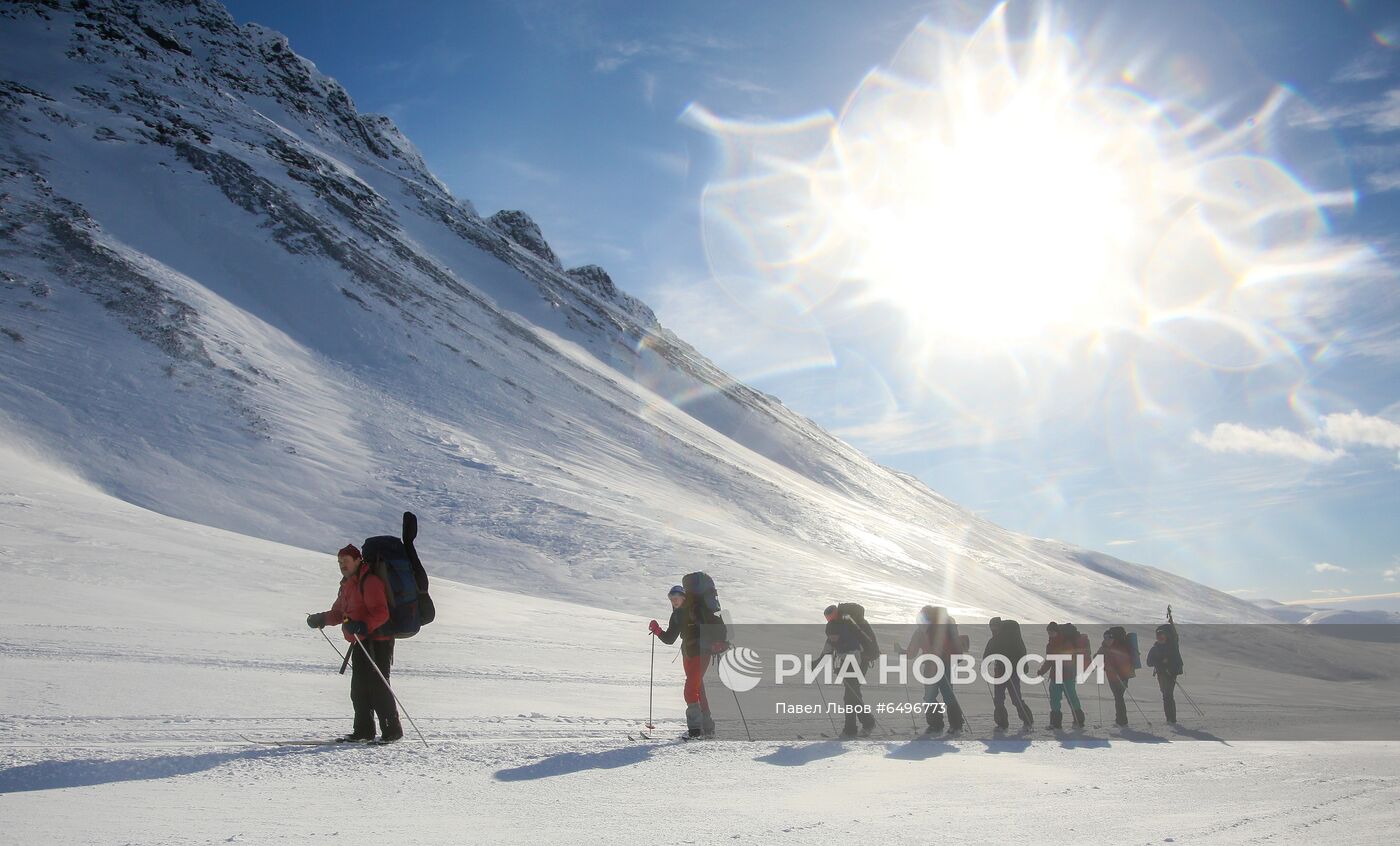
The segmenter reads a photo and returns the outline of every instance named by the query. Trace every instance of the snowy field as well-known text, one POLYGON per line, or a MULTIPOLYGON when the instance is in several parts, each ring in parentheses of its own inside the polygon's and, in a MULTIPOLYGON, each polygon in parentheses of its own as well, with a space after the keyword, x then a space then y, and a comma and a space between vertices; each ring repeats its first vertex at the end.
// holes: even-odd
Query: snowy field
MULTIPOLYGON (((328 606, 336 584, 332 557, 163 517, 101 494, 71 477, 13 453, 3 453, 0 492, 0 676, 0 810, 7 841, 18 844, 359 843, 371 838, 417 843, 686 842, 1082 843, 1394 843, 1400 835, 1400 745, 1389 743, 1219 743, 1140 726, 1121 734, 1093 725, 1082 735, 995 739, 972 730, 964 739, 795 743, 632 741, 646 714, 648 645, 644 618, 440 581, 433 588, 441 620, 399 647, 395 685, 430 742, 372 748, 261 746, 242 739, 325 738, 349 729, 348 684, 329 645, 301 622, 306 612, 328 606)), ((669 738, 680 731, 680 671, 665 649, 657 659, 657 734, 669 738)))

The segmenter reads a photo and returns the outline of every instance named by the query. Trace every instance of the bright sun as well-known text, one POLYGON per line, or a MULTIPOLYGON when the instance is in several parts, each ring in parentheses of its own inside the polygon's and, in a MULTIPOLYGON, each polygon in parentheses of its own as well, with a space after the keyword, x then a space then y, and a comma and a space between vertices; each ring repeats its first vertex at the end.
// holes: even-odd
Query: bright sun
POLYGON ((727 142, 731 172, 706 189, 706 239, 715 272, 763 280, 817 310, 836 304, 890 305, 924 343, 949 348, 1007 350, 1094 335, 1117 327, 1135 331, 1184 316, 1208 320, 1238 285, 1320 260, 1315 239, 1327 230, 1318 199, 1260 151, 1279 118, 1279 96, 1230 130, 1182 105, 1151 99, 1123 81, 1129 72, 1090 68, 1071 39, 1056 33, 1048 12, 1019 43, 1008 36, 1003 6, 969 36, 922 24, 888 68, 871 72, 838 116, 780 124, 728 123, 694 106, 689 118, 727 142))

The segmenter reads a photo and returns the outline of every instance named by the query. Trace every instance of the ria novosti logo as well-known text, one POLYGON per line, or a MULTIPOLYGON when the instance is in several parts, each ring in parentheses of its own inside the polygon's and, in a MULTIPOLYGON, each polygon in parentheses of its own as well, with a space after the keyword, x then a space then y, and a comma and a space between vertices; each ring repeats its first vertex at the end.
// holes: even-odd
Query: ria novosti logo
MULTIPOLYGON (((779 685, 795 683, 809 685, 818 682, 828 685, 839 685, 852 678, 863 684, 904 685, 911 681, 926 685, 936 685, 946 677, 953 685, 968 685, 985 681, 993 685, 1004 684, 1015 674, 1023 684, 1036 685, 1049 681, 1039 672, 1031 673, 1031 666, 1055 666, 1054 678, 1074 677, 1077 683, 1104 684, 1104 659, 1102 655, 1087 656, 1027 654, 1012 667, 1001 656, 989 656, 979 663, 972 655, 953 655, 947 663, 938 655, 923 655, 910 659, 903 655, 881 655, 870 667, 862 667, 858 655, 825 653, 817 656, 780 653, 773 655, 772 684, 779 685)), ((719 673, 722 683, 731 690, 740 693, 751 691, 763 681, 765 663, 757 651, 738 645, 724 652, 719 658, 719 673)))

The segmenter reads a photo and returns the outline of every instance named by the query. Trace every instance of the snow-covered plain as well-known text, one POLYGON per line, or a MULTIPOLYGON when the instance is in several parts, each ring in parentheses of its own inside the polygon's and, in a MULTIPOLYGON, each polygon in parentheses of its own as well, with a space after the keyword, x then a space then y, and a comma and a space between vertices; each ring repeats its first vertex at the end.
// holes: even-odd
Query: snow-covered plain
MULTIPOLYGON (((440 582, 433 588, 441 620, 398 647, 395 686, 429 741, 376 748, 273 748, 241 739, 323 738, 348 729, 347 683, 328 644, 303 624, 304 613, 329 604, 337 580, 332 557, 165 517, 115 499, 66 473, 7 449, 0 456, 0 556, 6 586, 0 628, 0 810, 6 841, 18 844, 357 843, 370 840, 424 843, 806 843, 861 840, 891 843, 1393 843, 1400 834, 1400 745, 1392 743, 1227 743, 1195 740, 1190 717, 1184 735, 1144 726, 1135 712, 1128 733, 1092 725, 1083 735, 994 738, 976 729, 960 740, 685 744, 632 741, 646 716, 649 649, 642 618, 555 600, 440 582)), ((665 648, 657 658, 657 734, 669 738, 680 730, 679 669, 665 648)), ((971 714, 986 728, 986 703, 973 701, 971 714)), ((1209 688, 1195 694, 1211 709, 1209 688)))

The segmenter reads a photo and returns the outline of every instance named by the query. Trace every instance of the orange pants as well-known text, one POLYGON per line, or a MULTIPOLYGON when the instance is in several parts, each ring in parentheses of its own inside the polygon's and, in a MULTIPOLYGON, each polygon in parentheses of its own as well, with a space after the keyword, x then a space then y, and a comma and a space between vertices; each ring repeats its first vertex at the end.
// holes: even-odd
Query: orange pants
POLYGON ((687 704, 699 703, 702 713, 710 713, 703 680, 710 662, 710 656, 702 654, 683 658, 683 663, 685 675, 684 699, 687 704))

